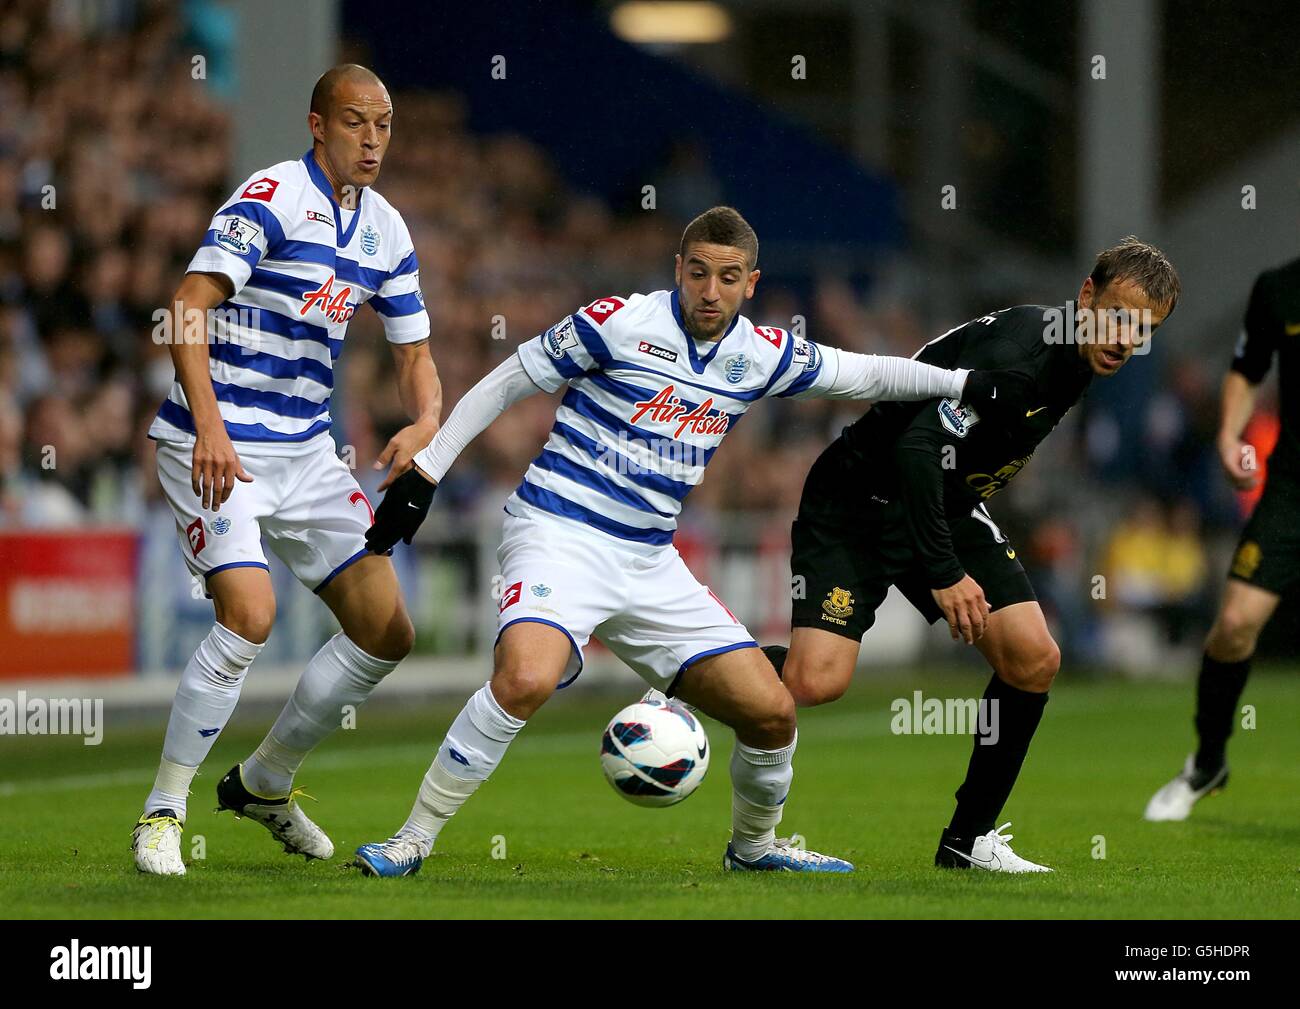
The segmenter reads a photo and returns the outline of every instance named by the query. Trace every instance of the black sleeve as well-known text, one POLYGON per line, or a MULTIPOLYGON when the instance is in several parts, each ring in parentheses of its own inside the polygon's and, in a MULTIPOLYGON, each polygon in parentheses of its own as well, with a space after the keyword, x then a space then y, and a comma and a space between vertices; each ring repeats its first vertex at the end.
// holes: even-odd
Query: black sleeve
POLYGON ((936 402, 927 402, 902 434, 895 447, 895 459, 906 522, 916 551, 921 561, 928 587, 935 589, 948 587, 963 579, 965 572, 954 551, 944 509, 943 466, 944 448, 952 443, 937 420, 936 402))
MULTIPOLYGON (((914 547, 921 561, 928 586, 935 589, 948 587, 963 579, 965 572, 954 551, 946 517, 944 497, 945 451, 960 453, 963 440, 943 426, 939 414, 941 399, 924 403, 895 445, 895 462, 906 520, 914 547)), ((1033 371, 1026 361, 1026 355, 1014 335, 1014 326, 1024 325, 1021 319, 995 318, 981 334, 982 319, 967 325, 976 338, 963 341, 962 351, 956 363, 960 367, 980 369, 1015 369, 1028 375, 1033 371)))
POLYGON ((1260 383, 1269 371, 1279 335, 1284 323, 1277 317, 1266 279, 1267 275, 1262 275, 1255 281, 1247 308, 1242 330, 1230 369, 1241 374, 1254 385, 1260 383))

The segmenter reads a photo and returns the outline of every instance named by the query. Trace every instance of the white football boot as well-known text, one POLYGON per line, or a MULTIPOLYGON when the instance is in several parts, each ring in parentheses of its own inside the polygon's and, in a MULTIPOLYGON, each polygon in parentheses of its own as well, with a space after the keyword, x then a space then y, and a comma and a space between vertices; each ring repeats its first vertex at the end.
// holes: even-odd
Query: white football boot
POLYGON ((1226 762, 1217 772, 1209 773, 1199 771, 1195 766, 1194 755, 1189 755, 1180 774, 1157 791, 1148 802, 1144 812, 1144 820, 1156 822, 1182 821, 1188 818, 1194 805, 1205 796, 1216 792, 1226 785, 1229 773, 1226 762))
POLYGON ((235 765, 217 784, 218 811, 231 810, 239 817, 246 817, 264 826, 289 854, 302 854, 308 859, 330 859, 334 853, 334 847, 329 837, 302 810, 295 798, 303 792, 296 788, 288 796, 276 798, 261 797, 249 792, 243 783, 239 765, 235 765))
POLYGON ((182 824, 172 809, 157 809, 142 815, 132 832, 132 847, 135 865, 139 872, 156 875, 185 875, 187 871, 182 858, 180 848, 182 832, 182 824))
POLYGON ((936 858, 936 865, 952 868, 964 868, 973 867, 995 872, 1014 873, 1042 873, 1055 871, 1050 868, 1033 862, 1018 855, 1012 850, 1009 843, 1013 836, 1001 832, 1011 824, 1009 822, 974 839, 971 852, 967 854, 950 845, 942 843, 936 858))

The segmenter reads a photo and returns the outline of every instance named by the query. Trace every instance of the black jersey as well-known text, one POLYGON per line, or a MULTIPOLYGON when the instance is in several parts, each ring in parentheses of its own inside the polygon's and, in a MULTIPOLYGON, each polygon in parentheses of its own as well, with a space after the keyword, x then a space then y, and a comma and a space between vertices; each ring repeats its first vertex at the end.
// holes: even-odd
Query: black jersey
POLYGON ((1242 331, 1231 367, 1253 384, 1261 382, 1269 370, 1275 353, 1278 359, 1280 432, 1277 444, 1269 460, 1269 471, 1300 477, 1300 389, 1295 389, 1300 383, 1300 258, 1281 267, 1259 274, 1251 293, 1242 331))
POLYGON ((853 461, 851 482, 837 502, 821 502, 821 510, 835 510, 846 519, 866 504, 901 509, 930 588, 948 587, 965 575, 952 545, 947 516, 965 513, 1000 490, 1026 465, 1039 444, 1086 391, 1093 373, 1075 343, 1072 306, 1017 306, 977 318, 928 343, 915 358, 943 368, 1010 369, 1029 379, 1022 387, 1000 386, 999 391, 1017 400, 1000 406, 1000 420, 995 423, 954 399, 879 403, 843 432, 840 439, 853 461))

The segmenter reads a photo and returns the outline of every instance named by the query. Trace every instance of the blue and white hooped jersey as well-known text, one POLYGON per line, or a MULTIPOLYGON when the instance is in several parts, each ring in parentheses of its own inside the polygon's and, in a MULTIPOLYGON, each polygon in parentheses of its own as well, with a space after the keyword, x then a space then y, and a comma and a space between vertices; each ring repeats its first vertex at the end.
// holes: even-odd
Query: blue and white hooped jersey
POLYGON ((598 299, 518 348, 518 356, 531 379, 548 392, 568 385, 546 443, 507 502, 507 512, 521 515, 531 508, 568 518, 620 539, 650 546, 670 544, 684 498, 702 479, 705 466, 726 435, 755 401, 767 397, 812 392, 823 380, 823 354, 817 345, 776 327, 757 327, 738 314, 721 340, 709 343, 692 339, 683 326, 676 291, 598 299))
MULTIPOLYGON (((360 190, 356 210, 341 209, 311 150, 302 159, 280 163, 250 177, 217 213, 186 272, 222 273, 231 280, 235 293, 208 318, 211 379, 226 430, 241 450, 293 455, 330 430, 329 400, 333 387, 333 363, 341 351, 348 322, 361 303, 369 302, 381 317, 389 342, 410 343, 427 339, 431 328, 419 287, 418 264, 408 229, 397 211, 373 189, 360 190)), ((149 431, 150 438, 187 443, 194 440, 194 425, 180 382, 175 380, 149 431)))

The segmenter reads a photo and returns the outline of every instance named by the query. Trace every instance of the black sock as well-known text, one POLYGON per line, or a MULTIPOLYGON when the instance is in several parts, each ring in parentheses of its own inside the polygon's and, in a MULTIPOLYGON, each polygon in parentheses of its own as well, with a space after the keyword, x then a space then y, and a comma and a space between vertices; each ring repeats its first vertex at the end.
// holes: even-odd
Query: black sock
POLYGON ((948 830, 951 835, 967 840, 986 833, 996 827, 996 820, 1012 790, 1043 712, 1048 697, 1047 693, 1031 693, 1008 685, 995 675, 985 692, 981 706, 997 702, 981 719, 982 723, 996 725, 996 743, 985 745, 977 729, 965 780, 956 793, 957 807, 948 830))
POLYGON ((1216 771, 1224 764, 1227 741, 1233 730, 1238 702, 1245 686, 1250 667, 1250 659, 1234 662, 1220 662, 1205 654, 1203 658, 1198 681, 1197 696, 1197 708, 1194 722, 1199 739, 1199 746, 1195 759, 1195 766, 1202 771, 1216 771))
POLYGON ((779 679, 783 674, 783 668, 788 652, 787 646, 773 645, 768 645, 761 648, 762 653, 765 655, 774 667, 779 679))

